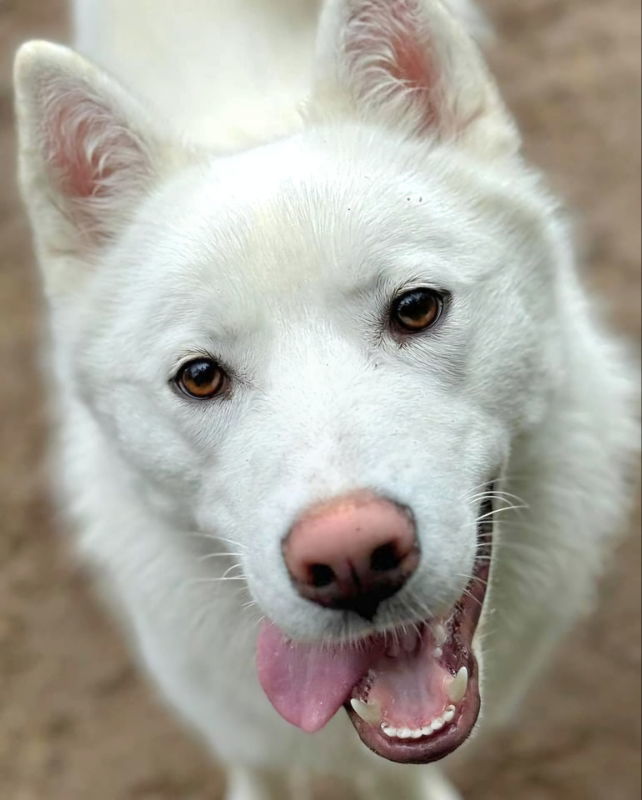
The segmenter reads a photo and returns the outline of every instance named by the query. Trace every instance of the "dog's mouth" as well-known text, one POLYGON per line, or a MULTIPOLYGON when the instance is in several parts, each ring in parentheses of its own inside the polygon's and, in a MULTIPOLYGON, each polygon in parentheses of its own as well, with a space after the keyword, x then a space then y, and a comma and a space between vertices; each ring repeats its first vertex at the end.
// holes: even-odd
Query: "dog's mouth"
POLYGON ((479 673, 472 642, 481 615, 490 568, 492 521, 492 506, 488 499, 482 506, 479 524, 478 553, 473 574, 464 592, 449 614, 369 637, 350 644, 294 643, 271 623, 264 623, 259 638, 257 656, 259 677, 264 690, 277 711, 288 721, 310 733, 321 729, 343 705, 363 743, 377 754, 392 761, 406 763, 428 763, 444 757, 459 747, 471 734, 480 712, 479 673))

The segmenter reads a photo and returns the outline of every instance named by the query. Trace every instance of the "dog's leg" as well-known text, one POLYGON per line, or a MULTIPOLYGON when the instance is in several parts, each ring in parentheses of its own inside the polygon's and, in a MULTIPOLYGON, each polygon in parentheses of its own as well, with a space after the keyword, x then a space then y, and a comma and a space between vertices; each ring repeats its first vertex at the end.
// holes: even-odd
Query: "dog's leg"
POLYGON ((428 769, 422 778, 423 788, 423 796, 424 800, 463 800, 460 794, 454 787, 437 769, 428 769))
POLYGON ((253 771, 240 768, 232 768, 227 775, 227 789, 225 795, 225 800, 269 800, 269 796, 265 782, 262 781, 260 776, 253 771))
POLYGON ((358 782, 359 791, 364 800, 388 800, 395 797, 401 797, 405 800, 462 800, 461 796, 446 778, 434 767, 419 768, 408 767, 384 777, 377 773, 361 777, 358 782))
POLYGON ((259 770, 254 770, 243 767, 230 767, 227 773, 227 789, 225 795, 225 800, 278 800, 285 800, 289 794, 286 785, 276 775, 259 770))

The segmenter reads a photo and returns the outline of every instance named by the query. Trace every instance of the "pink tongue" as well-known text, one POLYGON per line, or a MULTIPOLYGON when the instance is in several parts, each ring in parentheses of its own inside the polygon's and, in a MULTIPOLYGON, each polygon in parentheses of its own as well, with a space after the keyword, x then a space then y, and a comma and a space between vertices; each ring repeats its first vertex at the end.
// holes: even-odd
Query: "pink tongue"
POLYGON ((294 643, 288 640, 280 630, 270 622, 264 622, 261 627, 257 647, 257 668, 260 682, 268 698, 278 712, 289 722, 307 732, 314 732, 322 728, 342 706, 375 657, 374 649, 294 643))

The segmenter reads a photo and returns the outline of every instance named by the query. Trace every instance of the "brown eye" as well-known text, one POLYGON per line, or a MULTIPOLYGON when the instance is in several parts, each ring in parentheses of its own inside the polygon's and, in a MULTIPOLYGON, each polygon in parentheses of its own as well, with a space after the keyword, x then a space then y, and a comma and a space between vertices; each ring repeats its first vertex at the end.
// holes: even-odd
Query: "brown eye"
POLYGON ((391 319, 395 324, 406 332, 413 333, 423 331, 433 326, 441 316, 444 305, 443 295, 432 289, 416 289, 400 295, 393 303, 391 309, 391 319))
POLYGON ((176 384, 186 395, 199 399, 209 399, 221 393, 226 386, 227 376, 220 366, 210 359, 204 358, 199 358, 188 362, 181 367, 175 379, 176 384))

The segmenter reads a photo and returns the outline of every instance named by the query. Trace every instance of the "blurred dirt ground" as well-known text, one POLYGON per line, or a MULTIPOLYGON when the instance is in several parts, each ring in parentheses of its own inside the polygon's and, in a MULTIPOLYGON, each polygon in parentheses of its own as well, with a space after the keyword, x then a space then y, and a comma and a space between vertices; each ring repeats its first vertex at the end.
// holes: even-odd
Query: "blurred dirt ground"
MULTIPOLYGON (((41 400, 47 389, 36 368, 41 310, 28 230, 14 187, 14 149, 10 76, 12 54, 19 42, 30 37, 65 38, 64 14, 61 0, 0 0, 0 362, 3 376, 0 391, 0 799, 17 800, 214 800, 220 796, 220 778, 192 737, 173 721, 135 672, 119 638, 92 597, 85 580, 66 558, 61 529, 47 500, 44 464, 46 425, 41 400)), ((510 103, 521 121, 529 152, 577 212, 579 237, 584 250, 587 279, 605 299, 606 314, 623 334, 639 341, 640 323, 640 107, 640 8, 638 0, 485 0, 501 35, 493 62, 510 103)), ((531 696, 514 728, 492 744, 458 777, 470 800, 628 800, 640 797, 640 545, 639 515, 603 584, 599 609, 568 641, 550 671, 531 696)), ((339 789, 326 787, 324 797, 339 798, 339 789)))

